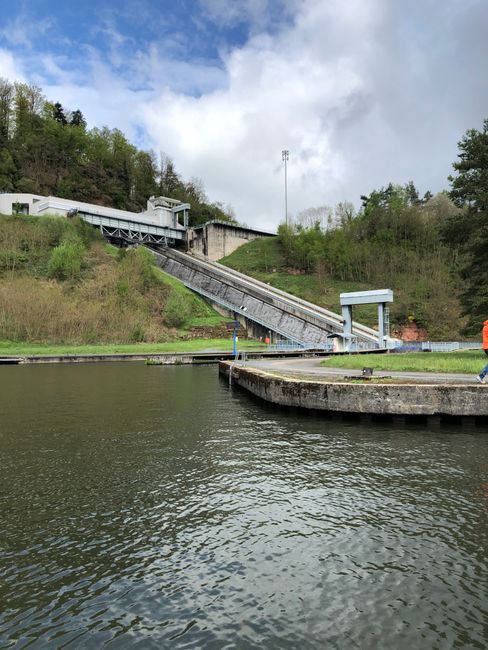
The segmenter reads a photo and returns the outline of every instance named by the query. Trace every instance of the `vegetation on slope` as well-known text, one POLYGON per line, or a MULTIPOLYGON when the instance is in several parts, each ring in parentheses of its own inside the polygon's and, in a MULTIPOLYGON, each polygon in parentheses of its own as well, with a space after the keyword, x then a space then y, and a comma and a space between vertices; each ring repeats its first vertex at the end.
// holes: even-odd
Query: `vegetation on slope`
MULTIPOLYGON (((227 257, 223 258, 218 262, 231 268, 248 275, 279 289, 323 307, 340 312, 339 296, 340 292, 357 290, 370 288, 365 284, 354 282, 347 282, 330 278, 325 281, 318 273, 304 271, 286 263, 286 258, 280 237, 257 239, 242 246, 227 257)), ((372 326, 376 323, 376 309, 369 306, 359 306, 354 313, 355 319, 372 326)))
POLYGON ((95 229, 78 219, 0 216, 0 339, 12 341, 72 344, 158 342, 174 339, 191 326, 222 324, 224 320, 201 299, 175 280, 154 267, 150 253, 143 248, 118 250, 105 244, 95 229))
MULTIPOLYGON (((386 288, 393 288, 395 301, 391 308, 392 329, 398 332, 408 323, 413 322, 427 331, 429 337, 439 340, 459 337, 463 323, 459 294, 462 283, 457 269, 458 253, 445 242, 445 233, 449 223, 461 213, 444 194, 420 199, 412 183, 404 187, 390 185, 363 198, 363 208, 356 214, 351 206, 339 206, 333 216, 324 223, 305 224, 298 222, 280 226, 278 236, 275 240, 265 239, 252 242, 221 261, 225 264, 317 304, 339 311, 339 292, 386 288)), ((354 312, 355 319, 370 325, 376 324, 376 307, 357 307, 354 312)))

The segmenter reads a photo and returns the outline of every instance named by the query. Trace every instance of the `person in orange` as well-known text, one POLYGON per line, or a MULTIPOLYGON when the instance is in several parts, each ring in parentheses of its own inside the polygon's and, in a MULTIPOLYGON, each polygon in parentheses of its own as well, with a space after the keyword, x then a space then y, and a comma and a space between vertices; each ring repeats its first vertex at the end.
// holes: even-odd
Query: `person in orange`
MULTIPOLYGON (((482 347, 486 355, 488 355, 488 320, 485 319, 482 332, 482 347)), ((477 381, 481 383, 485 383, 485 377, 488 373, 488 363, 480 373, 480 374, 476 376, 477 381)))

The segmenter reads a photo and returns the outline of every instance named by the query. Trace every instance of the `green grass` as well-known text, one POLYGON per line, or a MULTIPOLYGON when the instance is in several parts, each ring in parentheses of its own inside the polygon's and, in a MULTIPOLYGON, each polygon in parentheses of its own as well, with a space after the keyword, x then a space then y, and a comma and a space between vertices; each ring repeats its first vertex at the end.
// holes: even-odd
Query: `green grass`
POLYGON ((226 322, 231 322, 231 318, 226 318, 218 314, 207 316, 200 316, 193 317, 189 319, 184 323, 187 328, 196 327, 215 327, 220 325, 226 322))
POLYGON ((277 237, 265 237, 267 238, 258 239, 241 246, 230 255, 223 258, 218 261, 221 263, 249 275, 256 273, 266 273, 281 270, 283 270, 285 266, 280 244, 277 237))
POLYGON ((176 302, 176 310, 179 307, 186 312, 186 316, 180 326, 180 329, 187 330, 192 327, 200 326, 211 327, 218 326, 230 320, 230 319, 219 314, 200 296, 189 289, 179 280, 169 275, 155 266, 154 271, 158 279, 163 283, 170 288, 171 296, 176 302))
POLYGON ((452 373, 478 374, 488 361, 486 355, 480 350, 472 350, 447 353, 427 352, 393 354, 370 354, 335 356, 321 362, 321 366, 354 369, 361 369, 369 366, 375 370, 386 371, 423 372, 452 373))
POLYGON ((108 254, 112 257, 117 259, 119 252, 120 249, 113 245, 109 243, 104 243, 103 248, 107 254, 108 254))
MULTIPOLYGON (((280 244, 277 238, 263 238, 248 243, 240 247, 230 255, 219 260, 220 263, 255 278, 276 288, 333 311, 337 313, 341 312, 339 293, 344 292, 372 289, 368 284, 339 281, 328 278, 322 279, 315 273, 297 273, 292 269, 287 269, 280 244)), ((377 310, 375 305, 355 306, 354 313, 354 320, 373 327, 377 325, 377 310)))
MULTIPOLYGON (((97 345, 82 345, 78 346, 64 345, 35 344, 0 341, 0 356, 42 356, 65 355, 94 354, 119 354, 123 353, 144 354, 150 354, 184 352, 196 352, 204 350, 232 351, 233 347, 232 336, 227 339, 196 339, 158 343, 115 344, 97 345)), ((238 350, 263 349, 267 346, 256 341, 248 340, 238 341, 238 350)))

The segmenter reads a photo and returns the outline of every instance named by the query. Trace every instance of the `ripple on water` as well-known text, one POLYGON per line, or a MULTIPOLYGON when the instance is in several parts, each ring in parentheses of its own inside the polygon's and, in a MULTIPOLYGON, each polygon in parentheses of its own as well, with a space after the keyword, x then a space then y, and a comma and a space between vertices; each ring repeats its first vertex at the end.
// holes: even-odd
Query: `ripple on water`
POLYGON ((3 515, 0 536, 0 646, 97 647, 110 642, 114 647, 251 648, 338 648, 483 647, 487 646, 488 438, 483 430, 444 432, 396 425, 351 423, 295 415, 266 408, 218 382, 214 368, 147 368, 136 363, 72 368, 0 368, 2 428, 0 432, 0 507, 3 515))

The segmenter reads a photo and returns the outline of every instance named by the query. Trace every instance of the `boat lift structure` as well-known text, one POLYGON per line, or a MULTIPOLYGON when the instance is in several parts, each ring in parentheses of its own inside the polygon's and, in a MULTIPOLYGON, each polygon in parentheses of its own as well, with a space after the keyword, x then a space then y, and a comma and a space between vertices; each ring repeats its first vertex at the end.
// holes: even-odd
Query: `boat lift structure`
POLYGON ((353 337, 353 333, 352 328, 353 324, 352 315, 354 305, 371 304, 377 304, 378 308, 378 342, 379 348, 385 348, 389 339, 389 304, 393 302, 393 291, 389 289, 378 290, 340 293, 340 301, 344 323, 343 333, 346 350, 350 348, 353 337))

